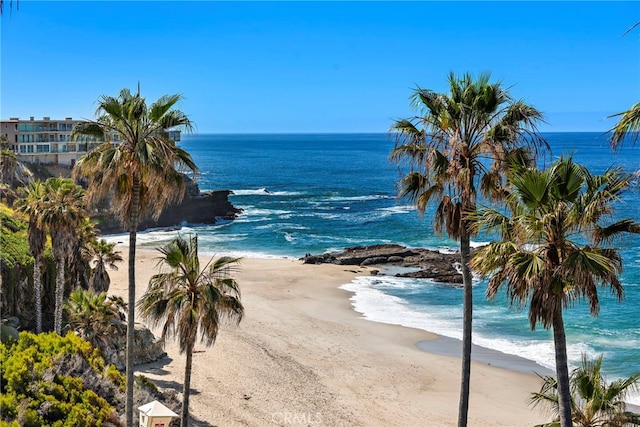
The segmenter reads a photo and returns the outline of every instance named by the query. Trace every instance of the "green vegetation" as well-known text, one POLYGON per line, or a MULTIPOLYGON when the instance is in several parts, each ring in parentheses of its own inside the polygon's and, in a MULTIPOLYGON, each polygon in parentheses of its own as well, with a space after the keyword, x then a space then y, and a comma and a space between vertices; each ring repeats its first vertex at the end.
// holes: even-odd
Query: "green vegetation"
POLYGON ((10 209, 5 204, 0 204, 0 257, 8 269, 30 266, 33 261, 29 253, 29 249, 27 237, 27 224, 16 215, 14 210, 10 209))
POLYGON ((104 377, 116 378, 121 375, 106 367, 101 355, 87 342, 71 333, 63 337, 55 333, 34 334, 22 331, 17 342, 7 345, 0 343, 0 426, 101 426, 109 422, 115 425, 120 425, 114 407, 96 393, 100 388, 103 394, 106 387, 104 377), (94 385, 94 391, 88 386, 94 385))
POLYGON ((240 322, 244 313, 244 309, 240 301, 240 288, 231 275, 239 259, 223 257, 211 261, 202 270, 198 256, 197 234, 187 240, 179 236, 165 246, 158 249, 162 255, 160 263, 166 271, 153 276, 150 280, 148 289, 138 303, 142 317, 150 321, 155 326, 162 324, 162 339, 177 337, 179 344, 180 353, 186 353, 186 357, 181 426, 187 427, 193 351, 199 331, 201 340, 206 346, 214 345, 222 321, 228 319, 240 322))
POLYGON ((489 83, 489 74, 483 74, 474 79, 469 73, 460 78, 451 73, 448 80, 450 93, 439 93, 418 87, 413 94, 413 106, 420 110, 421 116, 396 121, 390 129, 397 140, 390 159, 401 165, 407 165, 409 170, 399 183, 399 196, 410 197, 421 214, 429 203, 437 204, 434 226, 436 232, 444 231, 452 238, 460 241, 461 263, 464 289, 462 375, 458 426, 463 427, 467 424, 471 363, 472 305, 472 276, 468 265, 471 251, 472 224, 466 213, 475 211, 478 188, 486 195, 494 199, 500 199, 504 171, 511 158, 518 155, 529 157, 548 146, 537 133, 536 125, 543 117, 539 111, 521 101, 514 101, 499 83, 489 83), (493 161, 489 167, 485 166, 487 159, 493 161))
POLYGON ((122 89, 117 97, 103 96, 98 101, 98 118, 94 121, 79 123, 70 134, 73 141, 89 137, 101 139, 104 143, 80 158, 73 171, 74 175, 85 178, 88 182, 88 192, 89 204, 110 195, 112 211, 129 230, 128 302, 127 355, 126 369, 127 385, 126 415, 127 425, 133 425, 133 356, 135 317, 135 255, 137 232, 140 219, 149 213, 158 218, 164 207, 182 198, 184 194, 184 182, 176 167, 196 171, 197 168, 190 155, 167 137, 166 130, 181 127, 192 130, 192 123, 184 113, 173 108, 181 99, 181 95, 165 95, 149 106, 139 92, 133 95, 128 89, 122 89), (119 142, 112 145, 114 134, 119 142))
MULTIPOLYGON (((34 261, 30 253, 28 242, 28 225, 19 213, 0 203, 0 272, 3 281, 2 292, 2 317, 14 316, 18 318, 21 329, 34 328, 36 319, 36 313, 33 294, 35 290, 33 286, 33 269, 34 261)), ((41 256, 44 273, 42 285, 44 290, 43 295, 45 302, 50 302, 47 293, 52 293, 54 285, 53 271, 54 265, 50 248, 46 248, 41 256)), ((47 316, 52 317, 51 305, 44 305, 47 316)))
POLYGON ((486 208, 480 209, 474 219, 479 229, 497 232, 501 239, 478 250, 471 263, 472 267, 484 276, 491 275, 487 287, 487 296, 492 299, 504 285, 511 303, 520 306, 529 303, 529 319, 532 330, 540 323, 546 330, 552 327, 554 338, 559 418, 563 427, 571 426, 572 410, 563 309, 579 301, 588 301, 593 317, 599 313, 598 287, 607 288, 621 301, 624 291, 618 277, 622 269, 622 261, 617 248, 608 245, 615 239, 629 233, 640 233, 640 224, 628 218, 609 223, 615 203, 628 185, 630 177, 621 173, 619 169, 611 169, 600 175, 593 175, 569 158, 561 158, 544 171, 533 168, 521 168, 509 175, 510 188, 513 192, 506 205, 510 215, 495 209, 486 208))
MULTIPOLYGON (((571 402, 573 422, 576 427, 617 427, 636 426, 640 425, 640 415, 627 410, 625 399, 629 391, 637 388, 640 378, 640 371, 628 378, 618 380, 608 383, 601 373, 603 356, 599 356, 595 361, 590 361, 583 355, 581 366, 573 370, 569 378, 571 393, 571 402)), ((558 385, 556 379, 551 376, 541 376, 543 383, 540 391, 532 394, 531 403, 535 406, 542 403, 552 414, 559 414, 558 395, 558 385)), ((535 427, 560 427, 560 422, 557 416, 554 421, 535 427)))
POLYGON ((65 309, 67 321, 67 327, 89 342, 95 347, 104 351, 107 346, 114 340, 117 329, 113 322, 124 320, 124 312, 126 306, 120 297, 107 297, 107 292, 97 293, 78 288, 71 292, 69 299, 65 303, 65 309))

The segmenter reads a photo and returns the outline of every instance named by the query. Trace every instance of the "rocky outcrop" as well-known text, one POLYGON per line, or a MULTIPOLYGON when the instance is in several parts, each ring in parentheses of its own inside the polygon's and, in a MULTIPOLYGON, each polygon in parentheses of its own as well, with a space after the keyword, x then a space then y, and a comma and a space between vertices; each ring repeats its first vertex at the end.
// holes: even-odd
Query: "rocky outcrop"
MULTIPOLYGON (((147 218, 141 221, 138 227, 139 231, 151 228, 177 227, 185 223, 192 224, 214 224, 221 220, 233 220, 241 210, 235 207, 229 202, 228 196, 233 193, 229 190, 200 191, 197 183, 185 176, 185 194, 183 199, 180 203, 165 207, 158 220, 147 218)), ((98 221, 98 227, 103 234, 109 234, 126 232, 119 220, 111 215, 105 210, 101 210, 101 213, 92 218, 98 221)))
POLYGON ((383 245, 361 246, 347 248, 343 251, 314 255, 308 254, 302 259, 305 263, 312 264, 331 263, 341 265, 357 265, 361 266, 382 265, 392 265, 419 270, 396 274, 396 276, 401 277, 428 278, 438 282, 458 284, 462 283, 462 276, 460 272, 460 253, 446 253, 425 249, 411 249, 399 245, 385 244, 383 245))
MULTIPOLYGON (((165 207, 159 219, 146 218, 141 221, 138 227, 138 232, 151 228, 178 227, 184 223, 193 224, 214 224, 220 220, 233 220, 241 210, 235 207, 229 202, 228 196, 233 193, 229 190, 200 191, 198 184, 188 176, 183 174, 185 182, 185 191, 184 198, 180 203, 165 207)), ((98 222, 98 227, 103 234, 123 233, 129 231, 123 227, 118 218, 114 218, 109 211, 109 203, 107 199, 98 208, 97 213, 92 215, 92 219, 98 222)), ((52 176, 71 177, 71 168, 63 165, 43 165, 26 163, 31 175, 36 179, 45 180, 52 176)), ((78 182, 83 186, 83 182, 78 182)))
MULTIPOLYGON (((136 323, 134 334, 134 363, 135 365, 153 362, 161 359, 167 355, 163 348, 163 340, 157 340, 151 331, 142 324, 136 323)), ((124 370, 126 366, 126 333, 127 325, 125 321, 119 321, 116 325, 116 331, 113 335, 115 339, 109 342, 108 346, 101 347, 104 353, 105 360, 114 365, 120 370, 124 370)))

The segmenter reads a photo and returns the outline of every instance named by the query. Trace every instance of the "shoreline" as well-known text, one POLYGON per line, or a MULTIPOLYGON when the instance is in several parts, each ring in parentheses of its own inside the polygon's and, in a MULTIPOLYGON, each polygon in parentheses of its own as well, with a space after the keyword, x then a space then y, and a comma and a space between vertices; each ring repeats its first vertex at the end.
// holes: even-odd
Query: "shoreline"
MULTIPOLYGON (((443 350, 441 337, 423 330, 369 321, 353 310, 349 297, 352 293, 339 287, 360 275, 368 275, 368 269, 363 267, 303 264, 294 258, 260 259, 244 258, 236 277, 242 290, 245 317, 238 327, 223 327, 214 346, 209 349, 197 343, 194 355, 190 412, 195 419, 221 425, 288 425, 285 419, 303 421, 292 425, 359 426, 383 425, 428 426, 453 426, 457 424, 460 374, 460 356, 453 354, 438 354, 420 349, 419 344, 425 340, 443 350)), ((528 426, 548 420, 542 412, 527 405, 530 393, 540 388, 536 375, 517 372, 473 360, 469 416, 470 426, 528 426)), ((136 375, 143 374, 163 388, 171 388, 181 393, 185 355, 180 355, 176 343, 171 341, 164 346, 168 357, 155 363, 137 366, 136 375)), ((136 296, 141 297, 155 268, 157 252, 138 246, 136 261, 136 296)), ((108 271, 113 281, 109 292, 126 297, 128 247, 118 246, 125 260, 118 271, 108 271)))

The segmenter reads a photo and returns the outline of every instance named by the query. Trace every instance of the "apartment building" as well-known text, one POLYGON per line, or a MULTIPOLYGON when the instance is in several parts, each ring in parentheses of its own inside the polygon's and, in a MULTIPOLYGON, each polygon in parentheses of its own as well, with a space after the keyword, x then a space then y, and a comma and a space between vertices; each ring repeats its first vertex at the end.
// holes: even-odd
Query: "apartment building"
MULTIPOLYGON (((80 157, 101 143, 96 140, 91 140, 84 136, 77 141, 71 141, 70 135, 74 126, 81 121, 68 117, 62 120, 58 120, 47 117, 36 120, 33 116, 26 120, 15 117, 0 121, 0 131, 8 140, 9 146, 18 156, 18 160, 34 163, 66 165, 72 167, 80 157)), ((180 130, 170 130, 166 132, 172 141, 180 141, 180 130)), ((117 141, 115 134, 111 141, 117 141)))

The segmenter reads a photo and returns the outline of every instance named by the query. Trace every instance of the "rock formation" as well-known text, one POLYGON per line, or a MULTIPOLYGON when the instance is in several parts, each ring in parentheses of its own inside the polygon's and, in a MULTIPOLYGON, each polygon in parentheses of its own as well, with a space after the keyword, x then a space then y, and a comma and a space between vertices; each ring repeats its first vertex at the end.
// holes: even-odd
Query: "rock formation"
MULTIPOLYGON (((157 340, 150 330, 140 323, 136 323, 134 334, 134 365, 154 362, 165 357, 166 353, 163 348, 163 340, 157 340)), ((115 324, 117 333, 113 334, 114 339, 109 342, 108 345, 101 346, 106 361, 116 366, 119 370, 124 371, 126 364, 126 331, 127 325, 125 321, 119 321, 115 324)))
POLYGON ((339 252, 326 253, 321 255, 306 255, 302 260, 308 264, 332 263, 340 265, 357 265, 361 266, 382 265, 390 265, 409 268, 418 270, 409 272, 396 274, 396 276, 401 277, 428 278, 438 282, 458 284, 462 284, 462 276, 459 269, 460 261, 460 253, 446 253, 425 249, 410 249, 401 245, 384 244, 379 245, 351 247, 339 252))
MULTIPOLYGON (((185 176, 185 194, 183 199, 180 203, 165 207, 158 220, 146 218, 141 221, 138 227, 139 231, 151 228, 164 227, 177 227, 185 223, 192 224, 214 224, 220 220, 233 220, 241 210, 233 206, 228 199, 228 195, 233 193, 229 190, 200 191, 197 183, 185 176)), ((113 217, 106 209, 101 209, 100 214, 96 215, 93 219, 98 221, 98 227, 103 234, 109 234, 126 232, 117 218, 113 217)))

